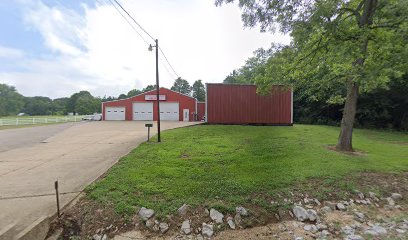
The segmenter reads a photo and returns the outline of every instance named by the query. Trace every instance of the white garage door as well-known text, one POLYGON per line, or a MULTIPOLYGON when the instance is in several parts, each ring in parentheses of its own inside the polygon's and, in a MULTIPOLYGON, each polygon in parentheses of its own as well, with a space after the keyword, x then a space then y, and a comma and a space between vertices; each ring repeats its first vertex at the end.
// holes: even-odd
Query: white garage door
POLYGON ((151 102, 136 102, 134 103, 133 104, 133 120, 140 120, 144 121, 149 120, 153 120, 153 103, 151 102))
POLYGON ((179 103, 177 102, 169 103, 171 102, 160 102, 160 119, 166 121, 179 121, 179 103))
POLYGON ((106 107, 105 110, 105 120, 125 120, 125 107, 106 107))

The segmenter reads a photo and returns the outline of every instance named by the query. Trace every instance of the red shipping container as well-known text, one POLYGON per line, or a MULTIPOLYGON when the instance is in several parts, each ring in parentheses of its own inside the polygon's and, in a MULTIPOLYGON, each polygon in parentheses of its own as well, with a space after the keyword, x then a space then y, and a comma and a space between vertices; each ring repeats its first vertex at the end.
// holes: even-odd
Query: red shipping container
POLYGON ((266 95, 262 95, 258 94, 256 85, 219 84, 206 84, 207 93, 206 98, 206 121, 211 124, 253 124, 276 125, 293 125, 293 95, 292 90, 280 85, 276 85, 272 87, 270 94, 266 95))

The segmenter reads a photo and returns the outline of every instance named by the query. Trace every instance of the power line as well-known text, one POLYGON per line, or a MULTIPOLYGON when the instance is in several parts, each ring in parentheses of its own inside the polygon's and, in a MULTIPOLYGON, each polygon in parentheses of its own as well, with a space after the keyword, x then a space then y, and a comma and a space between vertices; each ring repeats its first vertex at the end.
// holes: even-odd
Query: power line
POLYGON ((165 63, 162 59, 163 58, 159 58, 159 59, 161 63, 161 64, 171 78, 174 79, 178 77, 179 76, 174 77, 174 73, 173 75, 172 73, 168 68, 165 63))
POLYGON ((149 43, 137 30, 125 16, 120 11, 112 1, 113 0, 108 0, 109 2, 116 10, 126 21, 132 28, 142 39, 148 46, 149 44, 149 43))
MULTIPOLYGON (((131 16, 129 12, 125 10, 125 8, 117 1, 119 0, 113 0, 133 21, 136 25, 154 41, 155 41, 155 38, 150 35, 135 19, 131 16)), ((140 34, 130 22, 120 11, 112 1, 112 0, 108 0, 115 8, 118 12, 127 22, 132 28, 143 40, 146 44, 149 44, 147 40, 140 34)), ((161 47, 159 47, 159 49, 160 51, 167 63, 170 67, 172 71, 177 77, 178 78, 180 77, 177 73, 174 68, 171 64, 161 47)), ((168 69, 165 65, 163 65, 168 73, 170 74, 168 75, 172 75, 168 69)))
POLYGON ((176 71, 175 71, 173 67, 170 63, 163 51, 159 46, 159 49, 162 54, 170 67, 176 76, 179 78, 179 76, 176 71))
POLYGON ((155 38, 150 35, 135 19, 129 14, 117 0, 112 0, 115 1, 118 6, 134 21, 139 27, 142 31, 146 33, 154 42, 155 40, 155 38))

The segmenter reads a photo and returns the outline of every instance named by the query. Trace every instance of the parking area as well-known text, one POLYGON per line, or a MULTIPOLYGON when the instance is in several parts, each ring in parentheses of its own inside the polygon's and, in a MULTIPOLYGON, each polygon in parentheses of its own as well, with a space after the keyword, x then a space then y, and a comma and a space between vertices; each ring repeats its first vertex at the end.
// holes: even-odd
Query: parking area
MULTIPOLYGON (((121 156, 125 155, 139 144, 147 139, 147 130, 144 126, 146 122, 134 121, 101 121, 103 122, 71 123, 29 128, 4 130, 0 131, 0 142, 3 146, 0 150, 0 236, 5 233, 19 233, 39 219, 56 213, 56 205, 54 183, 58 179, 61 196, 61 206, 65 205, 75 198, 85 187, 106 172, 121 156)), ((193 122, 180 122, 162 122, 162 130, 198 124, 193 122)), ((151 133, 156 134, 156 123, 151 133)))

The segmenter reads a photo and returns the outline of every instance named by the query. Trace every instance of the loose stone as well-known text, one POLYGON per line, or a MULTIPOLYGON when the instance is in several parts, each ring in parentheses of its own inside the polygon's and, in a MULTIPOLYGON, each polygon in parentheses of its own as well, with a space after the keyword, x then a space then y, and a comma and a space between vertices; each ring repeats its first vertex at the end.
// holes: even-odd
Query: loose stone
POLYGON ((181 227, 181 231, 185 234, 187 235, 191 233, 191 231, 190 220, 186 220, 184 221, 183 222, 181 227))
POLYGON ((143 207, 139 210, 138 216, 139 215, 141 219, 145 221, 151 218, 152 216, 153 218, 154 212, 155 214, 154 210, 150 209, 147 209, 143 207))
POLYGON ((204 223, 202 225, 202 234, 206 237, 211 238, 214 232, 213 231, 213 225, 204 223))

